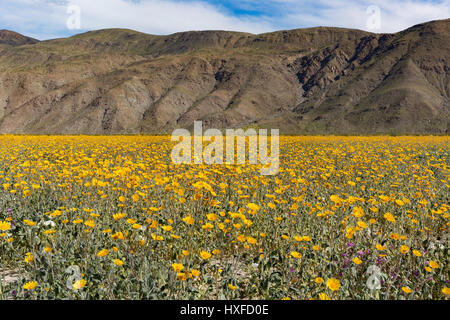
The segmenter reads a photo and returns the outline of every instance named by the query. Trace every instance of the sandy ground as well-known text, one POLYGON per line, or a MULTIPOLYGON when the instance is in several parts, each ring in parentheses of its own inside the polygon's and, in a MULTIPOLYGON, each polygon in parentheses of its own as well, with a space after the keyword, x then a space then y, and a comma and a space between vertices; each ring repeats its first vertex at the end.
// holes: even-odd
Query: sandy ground
POLYGON ((15 272, 10 270, 6 270, 4 271, 0 269, 0 278, 2 282, 2 286, 12 283, 18 280, 19 276, 18 273, 15 272))

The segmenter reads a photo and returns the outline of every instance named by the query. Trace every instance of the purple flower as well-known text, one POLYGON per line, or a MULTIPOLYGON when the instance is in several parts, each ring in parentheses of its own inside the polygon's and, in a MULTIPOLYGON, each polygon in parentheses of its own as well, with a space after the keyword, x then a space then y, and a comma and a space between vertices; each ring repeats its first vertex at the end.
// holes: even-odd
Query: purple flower
POLYGON ((380 255, 377 259, 377 262, 375 263, 380 264, 386 260, 384 257, 380 257, 380 255))
POLYGON ((348 243, 347 244, 348 248, 352 248, 354 245, 354 243, 350 242, 348 243))

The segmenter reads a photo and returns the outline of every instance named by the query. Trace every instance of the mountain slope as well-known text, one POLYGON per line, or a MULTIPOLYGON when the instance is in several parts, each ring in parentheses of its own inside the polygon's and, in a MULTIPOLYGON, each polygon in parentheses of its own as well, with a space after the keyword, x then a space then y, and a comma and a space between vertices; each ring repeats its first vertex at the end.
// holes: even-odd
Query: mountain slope
POLYGON ((381 133, 412 134, 445 134, 449 132, 450 120, 449 58, 450 54, 450 20, 441 20, 418 25, 397 34, 373 34, 357 30, 321 27, 277 32, 257 35, 222 31, 187 32, 164 36, 155 36, 124 29, 113 29, 90 32, 65 39, 0 45, 0 133, 72 133, 95 134, 131 133, 169 133, 175 128, 192 128, 194 120, 203 120, 206 127, 222 128, 245 127, 280 128, 282 133, 312 134, 375 134, 381 133))
POLYGON ((40 41, 37 40, 29 37, 27 37, 15 32, 7 30, 0 30, 0 45, 5 45, 16 46, 28 44, 34 44, 40 41))

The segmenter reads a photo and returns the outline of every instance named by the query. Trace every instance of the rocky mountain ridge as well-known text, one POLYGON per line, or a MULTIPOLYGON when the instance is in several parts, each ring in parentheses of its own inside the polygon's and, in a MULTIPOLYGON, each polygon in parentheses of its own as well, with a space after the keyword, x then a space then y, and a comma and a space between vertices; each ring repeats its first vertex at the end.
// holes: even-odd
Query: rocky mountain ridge
POLYGON ((449 83, 450 19, 420 24, 396 34, 374 34, 358 30, 323 27, 274 32, 258 35, 221 31, 186 32, 165 36, 156 36, 123 29, 112 29, 89 32, 72 37, 41 42, 9 31, 0 31, 0 133, 69 134, 142 134, 169 133, 176 128, 192 128, 194 120, 202 120, 206 128, 278 128, 284 134, 448 134, 450 126, 450 88, 449 83))

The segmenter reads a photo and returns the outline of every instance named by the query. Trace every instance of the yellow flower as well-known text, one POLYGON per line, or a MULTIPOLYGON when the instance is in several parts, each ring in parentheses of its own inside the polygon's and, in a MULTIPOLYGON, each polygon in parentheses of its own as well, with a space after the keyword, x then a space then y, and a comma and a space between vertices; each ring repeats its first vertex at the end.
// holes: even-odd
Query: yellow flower
POLYGON ((257 239, 256 239, 252 237, 248 236, 247 238, 247 242, 251 244, 255 244, 257 243, 257 239))
POLYGON ((205 230, 211 230, 213 229, 213 225, 209 223, 205 223, 207 224, 202 225, 202 229, 205 230))
POLYGON ((330 290, 335 291, 339 290, 339 289, 341 286, 341 284, 339 280, 335 278, 330 278, 332 279, 327 280, 327 286, 330 290))
POLYGON ((430 262, 429 260, 429 264, 431 268, 435 269, 439 268, 439 264, 435 261, 431 260, 430 262))
POLYGON ((297 259, 301 258, 302 256, 299 252, 293 251, 291 252, 291 256, 297 259))
POLYGON ((420 257, 422 256, 421 252, 417 250, 414 250, 412 251, 415 256, 420 257))
POLYGON ((324 279, 320 277, 316 277, 314 281, 316 282, 314 283, 321 284, 324 282, 324 279))
POLYGON ((124 238, 124 234, 122 232, 118 232, 112 235, 111 236, 112 239, 116 240, 118 239, 123 240, 124 238))
POLYGON ((193 225, 195 221, 189 214, 187 217, 186 215, 186 217, 182 219, 185 223, 189 225, 193 225))
POLYGON ((230 283, 229 285, 228 283, 228 288, 232 290, 238 289, 237 288, 237 287, 233 285, 230 283))
POLYGON ((413 291, 408 287, 405 286, 401 288, 403 292, 407 293, 411 293, 413 291))
POLYGON ((200 276, 200 271, 195 269, 194 268, 191 272, 194 277, 196 277, 200 276))
POLYGON ((385 214, 384 213, 384 218, 388 221, 394 223, 396 222, 396 217, 390 213, 389 212, 385 214))
POLYGON ((446 287, 445 286, 442 290, 442 293, 446 295, 450 295, 450 288, 446 287))
POLYGON ((409 252, 410 248, 408 246, 402 245, 400 249, 400 252, 403 254, 405 254, 409 252))
POLYGON ((96 227, 95 226, 95 224, 94 220, 90 219, 88 220, 84 223, 84 224, 89 227, 92 228, 96 227))
POLYGON ((386 250, 386 247, 380 244, 378 244, 377 243, 376 248, 378 251, 382 251, 386 250))
POLYGON ((390 236, 391 239, 395 240, 399 240, 401 236, 400 235, 396 233, 392 233, 390 236))
POLYGON ((24 223, 29 226, 34 226, 38 223, 28 220, 24 220, 24 223))
POLYGON ((32 282, 28 282, 22 287, 27 290, 32 290, 38 286, 38 283, 35 281, 30 281, 32 282))
POLYGON ((185 281, 187 280, 187 276, 186 273, 178 273, 177 275, 177 279, 181 281, 185 281))
POLYGON ((109 250, 105 249, 103 249, 97 253, 97 256, 100 257, 105 257, 107 254, 108 256, 109 250))
POLYGON ((248 208, 253 211, 258 211, 260 209, 260 205, 259 207, 258 205, 253 203, 249 203, 248 205, 247 203, 248 208))
POLYGON ((123 213, 116 213, 118 214, 113 214, 113 219, 116 221, 121 219, 125 217, 126 217, 127 214, 123 213))
POLYGON ((83 288, 83 286, 84 288, 87 282, 85 281, 87 280, 81 279, 77 281, 73 284, 73 289, 75 290, 79 290, 83 288))
POLYGON ((319 299, 322 300, 330 300, 330 297, 325 293, 319 293, 319 299))
POLYGON ((0 221, 0 231, 7 231, 11 229, 11 224, 7 223, 9 222, 4 221, 0 221))
POLYGON ((183 264, 175 263, 173 263, 172 266, 173 270, 178 273, 179 272, 181 272, 184 268, 183 264))
POLYGON ((151 234, 153 240, 157 241, 161 241, 164 240, 164 237, 157 235, 153 233, 152 232, 152 236, 151 234))
POLYGON ((364 215, 364 211, 362 207, 355 207, 353 210, 353 215, 358 218, 360 218, 364 215))
POLYGON ((208 259, 212 256, 211 253, 210 253, 206 251, 202 251, 200 252, 200 256, 203 260, 207 260, 208 259))
POLYGON ((364 229, 367 228, 367 224, 366 223, 362 221, 358 221, 357 224, 360 228, 364 229))
POLYGON ((124 263, 122 260, 118 259, 114 259, 114 264, 118 266, 122 266, 124 263))
POLYGON ((27 263, 31 263, 34 259, 34 258, 32 253, 26 253, 26 255, 24 259, 25 262, 27 263))
POLYGON ((362 259, 361 261, 358 257, 355 257, 352 261, 357 265, 361 264, 362 263, 362 259))
POLYGON ((340 197, 336 195, 333 195, 330 197, 331 201, 332 201, 336 203, 342 202, 343 201, 340 197))

